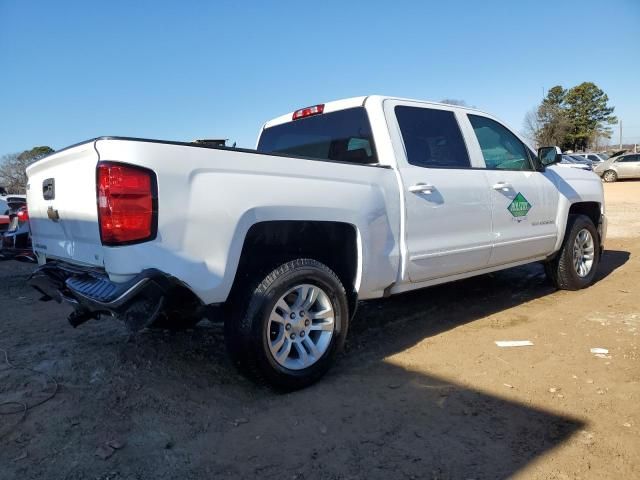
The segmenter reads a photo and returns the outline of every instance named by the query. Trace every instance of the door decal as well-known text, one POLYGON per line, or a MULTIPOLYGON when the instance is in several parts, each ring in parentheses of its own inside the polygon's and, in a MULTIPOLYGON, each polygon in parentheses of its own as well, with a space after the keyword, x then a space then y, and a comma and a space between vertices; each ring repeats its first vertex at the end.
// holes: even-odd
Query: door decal
POLYGON ((522 217, 526 216, 529 211, 532 207, 525 197, 519 192, 507 208, 511 214, 515 217, 522 217))

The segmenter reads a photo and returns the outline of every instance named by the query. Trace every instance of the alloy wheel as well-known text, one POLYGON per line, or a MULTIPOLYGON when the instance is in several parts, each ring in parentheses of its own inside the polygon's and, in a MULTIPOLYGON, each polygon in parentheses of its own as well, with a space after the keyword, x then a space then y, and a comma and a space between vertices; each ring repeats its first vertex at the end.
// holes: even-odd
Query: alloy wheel
POLYGON ((276 303, 271 312, 266 333, 269 349, 275 361, 280 365, 288 369, 297 370, 305 369, 316 363, 324 354, 330 346, 335 324, 335 314, 333 306, 329 297, 325 291, 317 285, 307 284, 299 284, 288 290, 276 303))

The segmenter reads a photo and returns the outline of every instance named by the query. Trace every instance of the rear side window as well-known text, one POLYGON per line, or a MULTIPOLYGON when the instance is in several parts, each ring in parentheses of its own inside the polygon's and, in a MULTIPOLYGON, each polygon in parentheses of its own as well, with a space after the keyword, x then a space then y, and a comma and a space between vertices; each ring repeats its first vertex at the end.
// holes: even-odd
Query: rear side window
POLYGON ((266 153, 277 153, 321 159, 363 164, 378 163, 376 155, 370 125, 366 111, 363 107, 359 107, 340 111, 312 116, 268 128, 262 131, 257 150, 266 153))
POLYGON ((470 168, 470 161, 466 147, 454 113, 450 111, 406 106, 395 106, 395 112, 401 132, 407 155, 407 159, 410 164, 421 167, 436 168, 470 168))
POLYGON ((506 128, 497 122, 486 117, 475 115, 468 115, 482 151, 487 169, 522 170, 533 170, 531 161, 530 161, 527 147, 511 132, 506 128))

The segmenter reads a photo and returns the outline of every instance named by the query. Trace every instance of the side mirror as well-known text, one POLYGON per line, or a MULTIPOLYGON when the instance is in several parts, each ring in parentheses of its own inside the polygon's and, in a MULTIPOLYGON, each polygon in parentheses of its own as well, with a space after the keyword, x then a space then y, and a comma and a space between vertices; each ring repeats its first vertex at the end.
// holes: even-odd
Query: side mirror
POLYGON ((561 149, 557 146, 553 146, 549 147, 542 147, 538 149, 538 157, 541 162, 543 166, 549 166, 558 163, 562 160, 562 153, 561 149))

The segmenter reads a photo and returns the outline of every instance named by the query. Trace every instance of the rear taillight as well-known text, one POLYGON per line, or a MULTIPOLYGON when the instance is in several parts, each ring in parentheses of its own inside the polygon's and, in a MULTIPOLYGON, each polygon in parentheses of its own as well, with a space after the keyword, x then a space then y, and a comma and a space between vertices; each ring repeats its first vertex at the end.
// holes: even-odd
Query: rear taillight
POLYGON ((298 110, 293 113, 292 120, 296 120, 302 118, 315 115, 322 114, 324 110, 324 104, 317 105, 304 108, 298 110))
POLYGON ((19 210, 16 215, 17 215, 19 221, 22 222, 27 222, 29 219, 28 211, 26 207, 24 207, 19 210))
POLYGON ((119 163, 105 162, 99 162, 97 169, 97 194, 98 214, 101 238, 103 245, 121 245, 141 242, 155 238, 157 229, 157 191, 155 175, 152 171, 144 168, 119 163))

